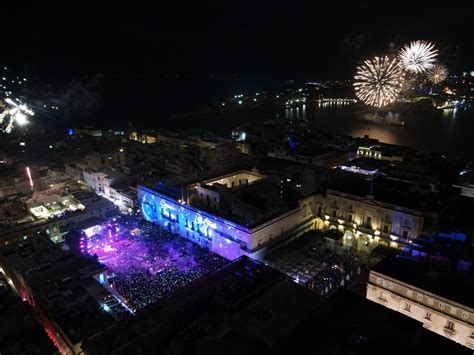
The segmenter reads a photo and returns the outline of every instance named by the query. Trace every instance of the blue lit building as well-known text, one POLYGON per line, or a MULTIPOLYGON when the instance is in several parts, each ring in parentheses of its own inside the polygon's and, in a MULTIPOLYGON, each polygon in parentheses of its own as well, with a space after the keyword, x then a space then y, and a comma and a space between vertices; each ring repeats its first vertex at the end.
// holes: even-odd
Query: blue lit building
POLYGON ((184 198, 180 194, 173 193, 172 189, 164 189, 159 186, 153 188, 142 186, 137 187, 138 198, 141 214, 147 221, 167 226, 173 231, 195 242, 228 259, 232 260, 240 256, 245 255, 258 259, 263 256, 268 247, 288 238, 314 228, 313 196, 298 201, 297 206, 271 214, 261 215, 246 215, 247 219, 232 219, 219 216, 219 210, 227 206, 223 202, 223 198, 231 200, 233 206, 235 201, 231 199, 229 195, 233 198, 242 191, 248 189, 265 180, 264 176, 254 172, 241 171, 186 187, 186 190, 192 190, 191 197, 184 198), (197 199, 201 196, 206 202, 206 190, 213 197, 211 201, 207 198, 209 208, 202 208, 205 204, 199 204, 197 199))

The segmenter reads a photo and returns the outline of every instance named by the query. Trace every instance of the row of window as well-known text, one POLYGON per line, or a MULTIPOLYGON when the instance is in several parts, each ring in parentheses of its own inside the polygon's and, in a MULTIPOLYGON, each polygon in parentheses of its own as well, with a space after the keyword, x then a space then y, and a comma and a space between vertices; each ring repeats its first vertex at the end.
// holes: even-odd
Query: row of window
MULTIPOLYGON (((337 204, 335 201, 333 205, 332 216, 334 218, 338 218, 338 209, 337 204)), ((354 210, 352 205, 350 205, 348 209, 348 211, 352 212, 348 215, 347 219, 350 223, 352 221, 353 215, 354 210)), ((386 222, 390 222, 392 221, 392 217, 388 214, 384 214, 384 216, 383 220, 386 222)), ((405 219, 404 221, 404 225, 408 227, 412 224, 410 220, 409 219, 405 219)), ((372 217, 368 216, 367 215, 366 222, 369 225, 372 221, 372 217)))
MULTIPOLYGON (((444 328, 454 332, 455 331, 454 328, 455 324, 453 321, 449 320, 447 320, 447 322, 444 328)), ((430 321, 432 320, 432 313, 426 311, 424 319, 430 321)), ((411 312, 411 306, 409 303, 405 303, 404 311, 411 312)))
MULTIPOLYGON (((394 286, 392 282, 380 278, 376 278, 376 283, 388 289, 392 290, 394 286)), ((437 305, 439 309, 445 311, 447 306, 445 303, 436 301, 436 305, 437 305)), ((456 315, 458 310, 457 307, 449 306, 449 312, 454 315, 456 315)), ((433 298, 427 297, 426 302, 431 306, 435 306, 435 301, 433 298)), ((422 303, 425 297, 425 296, 419 292, 416 296, 416 299, 422 303)), ((464 320, 469 318, 469 312, 462 311, 461 316, 464 320)), ((414 294, 412 290, 407 290, 406 293, 407 296, 412 298, 414 294)))
MULTIPOLYGON (((446 311, 446 304, 442 302, 436 302, 439 309, 444 311, 445 309, 446 311)), ((454 315, 458 312, 457 308, 452 306, 449 306, 449 312, 454 315)), ((435 303, 434 299, 428 297, 427 299, 427 303, 432 306, 436 304, 435 303)), ((418 301, 422 302, 424 298, 423 294, 418 293, 416 297, 418 301)), ((469 315, 469 313, 465 311, 464 310, 461 314, 462 318, 467 319, 468 319, 469 315)), ((407 290, 407 296, 412 297, 413 297, 413 291, 411 290, 407 290)))

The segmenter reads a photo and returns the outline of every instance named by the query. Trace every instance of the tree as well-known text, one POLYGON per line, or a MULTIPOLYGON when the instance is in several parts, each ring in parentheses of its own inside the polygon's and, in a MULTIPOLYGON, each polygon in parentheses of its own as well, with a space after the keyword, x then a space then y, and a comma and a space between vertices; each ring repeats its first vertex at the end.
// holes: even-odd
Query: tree
POLYGON ((329 229, 324 232, 324 237, 332 239, 336 241, 337 241, 341 240, 343 236, 343 232, 340 231, 336 229, 329 229))

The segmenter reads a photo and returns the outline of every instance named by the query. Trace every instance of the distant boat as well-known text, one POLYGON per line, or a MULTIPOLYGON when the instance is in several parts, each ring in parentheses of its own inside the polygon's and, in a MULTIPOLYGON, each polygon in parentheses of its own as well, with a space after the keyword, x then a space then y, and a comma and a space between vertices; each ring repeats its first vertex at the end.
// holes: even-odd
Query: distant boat
POLYGON ((403 122, 393 122, 388 125, 392 126, 406 127, 405 121, 401 121, 403 122))

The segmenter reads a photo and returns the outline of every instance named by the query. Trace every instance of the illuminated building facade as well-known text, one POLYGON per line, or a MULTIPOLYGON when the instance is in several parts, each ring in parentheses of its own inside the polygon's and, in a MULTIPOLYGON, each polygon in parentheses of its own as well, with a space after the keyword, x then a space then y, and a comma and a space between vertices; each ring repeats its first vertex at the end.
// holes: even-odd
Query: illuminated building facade
MULTIPOLYGON (((358 158, 367 158, 387 161, 396 162, 402 162, 407 155, 410 151, 410 149, 406 147, 383 143, 379 142, 378 140, 369 138, 367 135, 361 138, 355 138, 354 142, 357 147, 356 156, 358 158)), ((404 122, 399 122, 398 117, 394 117, 393 124, 404 126, 404 122)))
POLYGON ((443 287, 443 280, 438 278, 430 284, 424 281, 423 277, 413 277, 422 265, 408 262, 407 269, 398 263, 394 263, 392 271, 386 267, 382 270, 371 270, 368 281, 366 298, 370 300, 421 322, 424 328, 429 330, 469 348, 474 349, 474 317, 472 283, 466 285, 459 277, 452 275, 451 280, 455 282, 443 287))
POLYGON ((357 149, 357 157, 368 158, 397 162, 403 161, 404 157, 404 152, 399 151, 395 151, 395 148, 390 149, 379 145, 375 145, 371 146, 359 146, 357 149))
POLYGON ((95 171, 84 171, 83 174, 85 184, 91 188, 95 193, 113 202, 122 212, 131 213, 134 206, 133 197, 130 195, 128 187, 129 176, 114 169, 102 169, 95 171))
POLYGON ((422 212, 411 208, 403 207, 391 203, 380 201, 369 195, 362 196, 334 190, 328 189, 326 195, 319 195, 315 198, 316 208, 318 216, 316 224, 318 229, 327 229, 332 228, 337 229, 344 233, 343 241, 344 245, 351 245, 358 250, 370 251, 378 245, 388 246, 396 248, 408 244, 423 231, 424 217, 422 212))
POLYGON ((169 226, 182 236, 194 241, 208 248, 212 251, 228 259, 232 260, 242 255, 246 255, 255 258, 260 258, 265 251, 266 247, 277 241, 314 228, 313 208, 313 196, 299 201, 299 206, 278 216, 262 222, 255 226, 246 227, 239 224, 192 206, 179 199, 173 198, 149 188, 142 186, 138 186, 137 191, 140 211, 143 217, 150 222, 169 226))

